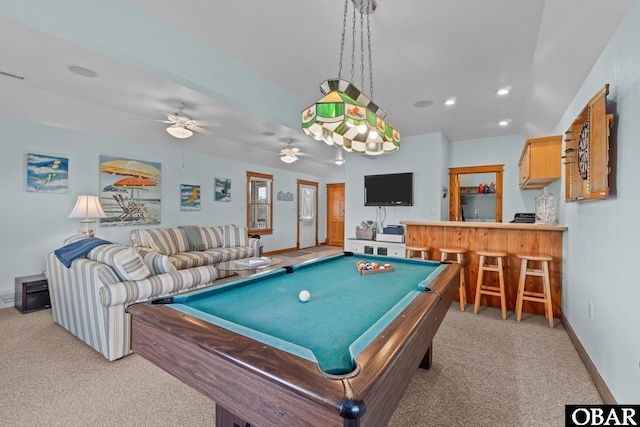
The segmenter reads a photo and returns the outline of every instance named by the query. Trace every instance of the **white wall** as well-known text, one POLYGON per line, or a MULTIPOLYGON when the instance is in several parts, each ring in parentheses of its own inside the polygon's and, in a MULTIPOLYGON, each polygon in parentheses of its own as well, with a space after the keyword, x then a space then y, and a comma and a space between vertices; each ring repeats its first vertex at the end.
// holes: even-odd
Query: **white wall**
MULTIPOLYGON (((99 155, 119 156, 162 163, 162 210, 160 227, 183 225, 203 225, 246 224, 246 170, 274 175, 273 187, 274 197, 279 191, 297 193, 297 178, 319 183, 319 242, 325 241, 326 192, 323 178, 300 173, 295 163, 290 172, 185 152, 183 170, 182 151, 156 147, 134 141, 111 138, 24 121, 8 117, 0 117, 0 147, 4 164, 0 171, 0 199, 2 203, 0 222, 3 243, 0 247, 0 295, 6 303, 7 296, 14 296, 14 277, 37 274, 45 270, 45 254, 62 246, 64 239, 78 232, 81 223, 76 219, 67 219, 79 194, 99 194, 99 155), (44 154, 69 158, 69 194, 59 194, 26 192, 26 157, 28 153, 44 154), (201 211, 180 211, 180 184, 201 185, 201 211), (214 181, 215 177, 229 178, 233 181, 231 202, 214 202, 214 181)), ((297 203, 273 200, 274 234, 262 237, 266 251, 297 247, 296 227, 290 226, 297 223, 297 203)), ((96 235, 103 239, 128 245, 128 235, 133 226, 102 227, 96 226, 96 235)))
POLYGON ((565 265, 563 285, 563 312, 619 404, 635 404, 640 402, 640 277, 637 266, 640 259, 640 224, 637 214, 640 210, 638 163, 640 156, 640 51, 637 44, 640 39, 640 2, 636 2, 601 56, 556 128, 556 133, 563 133, 592 96, 609 83, 608 110, 616 113, 612 133, 611 162, 614 166, 611 177, 614 184, 611 196, 605 200, 564 204, 566 223, 568 230, 565 241, 565 265), (588 305, 593 302, 593 318, 588 317, 588 305))

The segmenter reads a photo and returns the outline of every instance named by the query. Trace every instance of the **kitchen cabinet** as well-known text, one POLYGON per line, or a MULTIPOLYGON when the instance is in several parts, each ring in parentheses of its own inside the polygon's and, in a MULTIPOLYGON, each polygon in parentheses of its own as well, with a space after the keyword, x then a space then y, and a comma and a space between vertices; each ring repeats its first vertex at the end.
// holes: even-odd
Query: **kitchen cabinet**
POLYGON ((561 178, 561 165, 562 135, 550 136, 527 139, 520 158, 519 165, 519 185, 522 190, 540 189, 561 178))

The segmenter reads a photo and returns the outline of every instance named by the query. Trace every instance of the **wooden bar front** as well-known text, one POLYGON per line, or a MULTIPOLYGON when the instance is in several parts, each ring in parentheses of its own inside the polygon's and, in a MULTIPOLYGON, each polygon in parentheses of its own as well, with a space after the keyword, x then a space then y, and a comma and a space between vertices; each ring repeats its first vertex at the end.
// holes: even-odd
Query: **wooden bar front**
MULTIPOLYGON (((443 221, 432 222, 401 221, 406 227, 406 246, 424 246, 429 248, 430 259, 440 260, 440 248, 460 248, 468 250, 465 256, 465 280, 468 304, 473 305, 475 300, 479 258, 476 251, 505 251, 508 255, 508 259, 504 261, 507 310, 515 311, 515 307, 521 262, 517 254, 542 254, 554 257, 549 266, 553 312, 554 318, 561 318, 562 268, 563 232, 567 230, 567 226, 547 226, 531 224, 443 221)), ((523 312, 544 315, 544 305, 525 301, 523 305, 523 312)), ((525 285, 525 290, 542 291, 542 282, 540 278, 528 276, 525 285)), ((495 307, 500 307, 500 297, 482 295, 481 305, 495 307)), ((498 286, 498 273, 486 272, 484 276, 484 284, 498 286)), ((529 267, 539 268, 539 264, 529 262, 529 267)))

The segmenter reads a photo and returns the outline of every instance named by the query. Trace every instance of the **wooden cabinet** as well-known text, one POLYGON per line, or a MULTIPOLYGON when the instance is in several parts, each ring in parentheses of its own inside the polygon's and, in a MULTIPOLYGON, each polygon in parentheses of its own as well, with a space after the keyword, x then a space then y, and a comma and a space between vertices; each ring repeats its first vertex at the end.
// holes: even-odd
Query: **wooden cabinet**
POLYGON ((379 255, 405 258, 405 243, 382 242, 384 241, 349 239, 348 239, 347 250, 357 254, 357 253, 364 254, 379 255))
POLYGON ((15 307, 22 313, 26 313, 51 307, 48 286, 48 280, 44 274, 20 277, 15 278, 15 307))
POLYGON ((527 139, 519 162, 519 185, 522 190, 540 189, 561 178, 561 165, 562 135, 557 135, 527 139))
POLYGON ((613 120, 613 114, 606 114, 607 105, 606 100, 609 86, 607 85, 593 97, 570 126, 566 133, 565 162, 565 202, 572 202, 601 199, 609 196, 609 176, 611 172, 609 164, 609 146, 610 130, 613 120))

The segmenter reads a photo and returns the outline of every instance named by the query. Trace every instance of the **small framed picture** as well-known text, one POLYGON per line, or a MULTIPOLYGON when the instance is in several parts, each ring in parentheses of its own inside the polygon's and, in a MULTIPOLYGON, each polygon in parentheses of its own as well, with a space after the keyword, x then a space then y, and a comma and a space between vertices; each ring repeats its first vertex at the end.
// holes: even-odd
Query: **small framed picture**
POLYGON ((201 203, 200 202, 200 185, 191 185, 181 184, 180 189, 180 209, 182 210, 189 211, 200 210, 201 203))
POLYGON ((227 202, 231 200, 231 179, 221 178, 215 178, 215 201, 227 202))
POLYGON ((67 158, 56 157, 45 155, 28 153, 27 156, 27 175, 26 192, 54 193, 68 193, 68 164, 69 162, 67 158))

